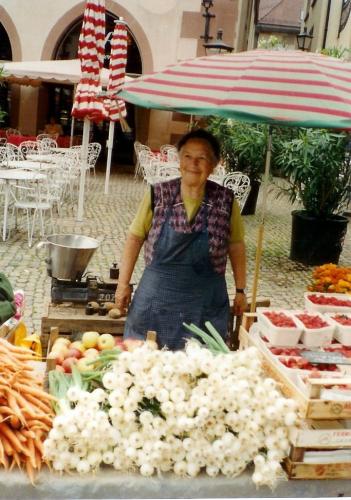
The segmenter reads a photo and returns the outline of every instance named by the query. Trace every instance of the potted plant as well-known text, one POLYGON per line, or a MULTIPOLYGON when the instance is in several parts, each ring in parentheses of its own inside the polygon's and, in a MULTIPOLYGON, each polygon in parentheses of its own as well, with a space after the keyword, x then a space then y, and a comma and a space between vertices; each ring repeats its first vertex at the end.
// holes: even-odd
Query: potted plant
POLYGON ((241 122, 223 118, 211 118, 208 123, 207 127, 219 140, 221 147, 221 152, 223 160, 228 171, 241 171, 249 176, 251 188, 250 193, 243 208, 242 213, 244 215, 254 214, 255 212, 261 179, 264 169, 268 130, 266 125, 241 122))
POLYGON ((348 218, 340 214, 350 200, 351 188, 351 174, 349 153, 347 148, 349 136, 345 133, 337 133, 319 129, 298 128, 296 137, 289 141, 281 140, 275 155, 275 161, 286 181, 283 185, 279 185, 281 192, 287 194, 291 202, 300 201, 303 206, 303 210, 293 210, 292 215, 292 233, 290 255, 290 259, 309 265, 318 265, 328 262, 338 263, 339 258, 347 228, 348 218))

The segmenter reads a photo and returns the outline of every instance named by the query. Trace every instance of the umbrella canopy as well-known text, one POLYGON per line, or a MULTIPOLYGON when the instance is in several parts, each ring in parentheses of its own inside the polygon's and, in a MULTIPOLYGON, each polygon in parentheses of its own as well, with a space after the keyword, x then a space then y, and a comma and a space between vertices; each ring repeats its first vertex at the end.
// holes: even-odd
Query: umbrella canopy
POLYGON ((245 52, 227 55, 207 56, 191 60, 186 60, 166 68, 161 72, 144 76, 126 84, 119 95, 125 100, 144 107, 178 111, 189 114, 221 116, 245 121, 284 125, 310 127, 351 128, 351 64, 341 60, 314 53, 295 51, 252 50, 245 52))
POLYGON ((108 145, 108 152, 106 168, 105 187, 105 194, 108 194, 108 189, 111 163, 114 132, 114 121, 121 121, 122 128, 124 128, 124 119, 126 116, 126 107, 124 101, 116 98, 116 94, 123 84, 125 80, 125 74, 127 58, 127 31, 125 21, 120 20, 116 22, 111 41, 111 47, 109 67, 109 78, 107 90, 107 98, 105 101, 105 107, 110 118, 108 145), (113 93, 114 97, 110 97, 113 93))
MULTIPOLYGON (((191 114, 220 116, 250 122, 307 127, 351 129, 351 64, 341 60, 314 53, 295 51, 254 50, 241 53, 202 57, 191 60, 186 60, 169 67, 158 73, 144 76, 132 82, 125 84, 119 96, 127 101, 144 107, 176 111, 191 114)), ((252 292, 251 311, 255 309, 258 280, 263 238, 267 191, 269 180, 272 135, 270 126, 263 182, 263 199, 257 245, 253 287, 252 292)))
POLYGON ((87 166, 88 146, 89 142, 90 120, 99 121, 105 118, 106 114, 102 99, 97 95, 101 93, 100 75, 104 59, 105 27, 105 4, 104 0, 87 0, 84 14, 82 27, 79 39, 78 53, 81 64, 81 69, 82 75, 76 91, 72 112, 72 117, 84 119, 81 160, 81 167, 79 189, 77 218, 78 222, 83 220, 85 177, 87 166))

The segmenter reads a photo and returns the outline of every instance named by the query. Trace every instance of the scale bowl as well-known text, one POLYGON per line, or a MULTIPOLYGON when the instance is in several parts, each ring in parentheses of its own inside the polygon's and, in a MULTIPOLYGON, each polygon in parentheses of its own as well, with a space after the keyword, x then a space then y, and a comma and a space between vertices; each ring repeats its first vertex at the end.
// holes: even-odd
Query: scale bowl
POLYGON ((75 281, 80 280, 93 254, 100 244, 98 240, 84 235, 68 234, 54 234, 47 237, 46 241, 39 242, 36 247, 37 256, 43 247, 47 247, 47 258, 45 259, 47 264, 47 271, 49 276, 55 278, 62 280, 68 280, 75 281))

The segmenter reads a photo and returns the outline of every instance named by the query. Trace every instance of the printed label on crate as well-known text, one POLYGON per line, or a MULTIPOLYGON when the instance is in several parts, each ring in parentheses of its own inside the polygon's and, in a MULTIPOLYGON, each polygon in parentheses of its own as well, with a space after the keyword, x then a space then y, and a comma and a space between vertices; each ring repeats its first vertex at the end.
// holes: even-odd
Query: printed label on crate
POLYGON ((347 358, 340 353, 331 352, 327 352, 301 351, 301 355, 311 363, 320 364, 340 364, 351 365, 351 359, 347 358))
POLYGON ((340 446, 347 447, 351 446, 351 429, 344 429, 312 430, 314 429, 304 430, 294 429, 291 433, 290 438, 292 443, 297 447, 327 447, 340 446))

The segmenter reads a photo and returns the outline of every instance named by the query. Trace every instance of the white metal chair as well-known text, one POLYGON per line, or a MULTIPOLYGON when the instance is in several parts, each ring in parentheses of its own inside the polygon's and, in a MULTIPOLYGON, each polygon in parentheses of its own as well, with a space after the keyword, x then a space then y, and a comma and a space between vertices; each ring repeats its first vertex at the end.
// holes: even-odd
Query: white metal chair
POLYGON ((40 154, 49 154, 53 148, 57 148, 58 146, 57 141, 49 137, 47 137, 42 139, 37 140, 38 146, 38 150, 40 154))
POLYGON ((27 157, 28 154, 38 154, 38 142, 36 141, 29 140, 27 141, 23 141, 20 145, 19 147, 24 157, 27 157))
POLYGON ((11 195, 13 199, 13 216, 15 213, 15 225, 17 228, 17 214, 22 211, 26 214, 28 241, 28 246, 31 247, 33 239, 34 231, 37 220, 40 222, 40 235, 45 237, 45 215, 49 214, 49 222, 51 226, 51 233, 55 232, 54 228, 52 208, 52 202, 50 199, 49 185, 47 179, 40 181, 32 181, 28 180, 24 182, 19 181, 11 187, 11 195))
POLYGON ((161 158, 166 160, 166 161, 170 160, 171 161, 177 161, 178 159, 178 152, 176 146, 169 144, 165 144, 160 146, 160 150, 161 158))
POLYGON ((136 180, 138 176, 142 176, 143 174, 142 168, 140 163, 140 159, 139 156, 142 151, 146 151, 147 152, 152 153, 151 148, 146 145, 143 144, 138 141, 134 141, 134 148, 136 159, 135 169, 135 173, 134 177, 136 180))
POLYGON ((241 212, 243 208, 251 188, 250 181, 249 177, 245 174, 239 171, 231 172, 225 175, 223 183, 223 186, 231 189, 234 193, 235 198, 239 204, 241 212))
POLYGON ((10 135, 21 135, 21 134, 20 130, 19 130, 15 128, 9 128, 5 131, 7 139, 10 135))
POLYGON ((39 141, 40 141, 47 138, 50 139, 52 138, 52 135, 50 134, 45 133, 41 133, 36 136, 36 140, 39 141))
POLYGON ((156 160, 151 161, 152 168, 152 180, 151 184, 164 181, 169 180, 180 177, 179 165, 166 161, 156 160))
POLYGON ((24 156, 19 147, 10 143, 7 143, 5 147, 6 149, 6 160, 23 160, 25 159, 24 156))
POLYGON ((225 166, 221 164, 218 164, 213 171, 213 172, 209 177, 209 179, 221 185, 223 185, 224 179, 226 175, 226 173, 225 166))
POLYGON ((97 142, 93 142, 88 144, 88 151, 87 164, 88 162, 89 172, 92 168, 94 175, 96 174, 95 169, 96 164, 101 151, 101 144, 97 142))

